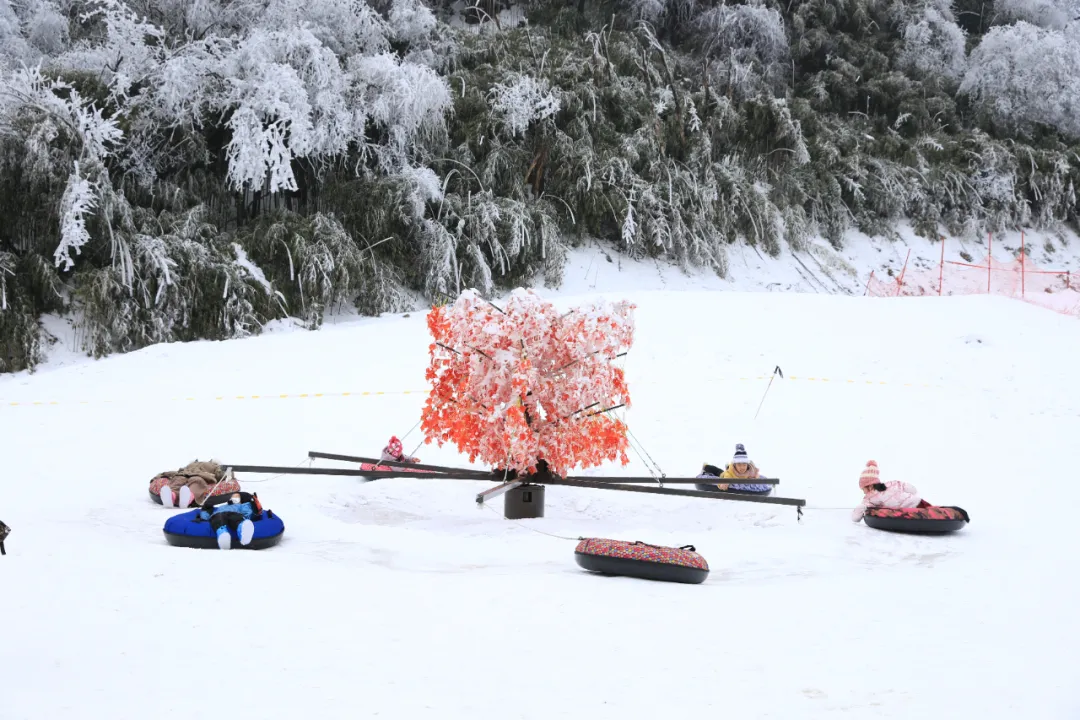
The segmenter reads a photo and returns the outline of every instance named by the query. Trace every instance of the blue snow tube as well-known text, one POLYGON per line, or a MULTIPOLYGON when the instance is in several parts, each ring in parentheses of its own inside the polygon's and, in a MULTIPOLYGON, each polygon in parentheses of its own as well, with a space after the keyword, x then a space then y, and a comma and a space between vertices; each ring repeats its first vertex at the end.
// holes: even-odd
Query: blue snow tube
MULTIPOLYGON (((172 516, 165 523, 163 531, 168 543, 174 546, 201 549, 219 549, 215 533, 209 521, 199 519, 200 509, 193 510, 172 516)), ((265 510, 257 519, 253 519, 254 531, 252 541, 247 546, 241 545, 235 531, 229 530, 232 540, 232 548, 260 550, 275 546, 281 539, 285 529, 282 519, 270 510, 265 510)))

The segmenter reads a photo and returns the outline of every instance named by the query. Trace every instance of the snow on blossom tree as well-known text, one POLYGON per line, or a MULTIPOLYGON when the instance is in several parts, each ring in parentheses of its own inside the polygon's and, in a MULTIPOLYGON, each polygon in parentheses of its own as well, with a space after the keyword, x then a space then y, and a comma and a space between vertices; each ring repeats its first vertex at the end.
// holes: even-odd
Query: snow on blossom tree
POLYGON ((426 374, 433 385, 421 417, 426 442, 452 442, 474 462, 477 458, 498 468, 533 473, 538 460, 543 459, 551 472, 560 475, 577 466, 590 467, 615 458, 627 465, 626 425, 606 412, 614 407, 631 405, 623 371, 611 362, 632 345, 634 327, 632 315, 633 305, 627 302, 597 304, 561 313, 530 290, 517 289, 503 310, 482 298, 473 290, 464 291, 453 305, 432 308, 426 320, 434 341, 429 347, 431 361, 426 374))

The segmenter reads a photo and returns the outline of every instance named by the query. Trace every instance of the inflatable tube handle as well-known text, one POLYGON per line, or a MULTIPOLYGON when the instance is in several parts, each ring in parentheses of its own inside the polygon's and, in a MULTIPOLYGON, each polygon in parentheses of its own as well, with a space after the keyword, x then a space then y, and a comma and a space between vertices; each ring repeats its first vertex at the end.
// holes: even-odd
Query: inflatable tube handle
MULTIPOLYGON (((653 545, 642 541, 634 541, 633 545, 643 545, 649 547, 663 548, 664 546, 653 545)), ((696 552, 696 548, 692 545, 688 545, 684 546, 681 546, 677 549, 688 550, 692 552, 696 552)))

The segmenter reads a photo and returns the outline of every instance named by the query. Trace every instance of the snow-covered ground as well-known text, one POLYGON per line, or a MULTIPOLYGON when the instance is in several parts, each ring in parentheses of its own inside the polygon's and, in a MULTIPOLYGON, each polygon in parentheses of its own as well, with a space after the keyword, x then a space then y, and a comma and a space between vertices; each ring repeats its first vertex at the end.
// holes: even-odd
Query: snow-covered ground
MULTIPOLYGON (((781 478, 778 494, 808 500, 801 524, 793 508, 551 487, 544 519, 512 522, 472 501, 488 483, 243 475, 240 480, 286 521, 286 540, 264 552, 195 551, 169 547, 160 532, 169 511, 151 503, 145 489, 154 473, 213 456, 234 464, 302 465, 309 450, 370 455, 419 421, 428 339, 422 313, 328 324, 318 332, 275 332, 247 340, 164 345, 96 362, 59 354, 36 373, 0 377, 0 518, 14 528, 0 567, 0 720, 185 718, 202 713, 273 718, 603 719, 828 718, 1031 718, 1061 720, 1080 718, 1077 535, 1067 507, 1080 432, 1080 393, 1071 359, 1080 355, 1080 324, 1073 318, 1000 297, 877 299, 808 292, 710 292, 724 282, 623 261, 622 275, 597 252, 595 280, 587 280, 588 255, 579 252, 556 302, 573 306, 599 292, 638 303, 636 343, 625 361, 633 407, 624 414, 634 435, 669 476, 694 474, 704 462, 723 463, 740 441, 765 471, 781 478), (973 523, 954 537, 891 536, 851 522, 859 471, 870 457, 879 461, 884 478, 911 481, 930 501, 966 507, 973 523), (706 584, 690 586, 591 576, 574 565, 574 539, 581 535, 696 546, 713 568, 706 584), (753 419, 775 365, 783 371, 753 419)), ((463 464, 453 447, 422 446, 417 453, 428 463, 463 464)), ((762 260, 762 274, 799 290, 791 265, 762 260)), ((644 462, 634 455, 629 468, 605 467, 596 474, 647 473, 644 462)), ((420 442, 416 429, 404 441, 408 453, 420 442)))
MULTIPOLYGON (((573 251, 560 291, 572 294, 615 290, 666 289, 729 290, 864 295, 871 272, 880 280, 893 281, 904 272, 907 283, 928 274, 936 280, 942 256, 942 245, 917 235, 908 223, 898 225, 896 239, 870 237, 858 232, 849 232, 842 250, 836 250, 824 239, 818 238, 809 243, 805 251, 795 252, 785 245, 778 257, 772 258, 758 248, 740 243, 728 247, 728 278, 722 279, 712 272, 697 270, 682 273, 661 260, 638 261, 628 260, 594 242, 573 251)), ((1016 231, 979 239, 946 238, 944 258, 946 262, 981 262, 990 250, 997 262, 1013 261, 1023 247, 1031 262, 1046 270, 1080 272, 1080 239, 1068 231, 1060 235, 1045 233, 1016 231)), ((946 295, 955 283, 955 274, 945 278, 946 295)))

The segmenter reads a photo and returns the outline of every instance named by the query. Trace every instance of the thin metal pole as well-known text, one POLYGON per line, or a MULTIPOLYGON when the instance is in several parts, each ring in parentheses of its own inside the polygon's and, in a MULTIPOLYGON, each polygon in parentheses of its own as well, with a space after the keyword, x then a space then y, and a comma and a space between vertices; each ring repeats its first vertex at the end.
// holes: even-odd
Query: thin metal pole
POLYGON ((941 257, 939 265, 939 296, 943 295, 943 272, 945 248, 945 236, 941 236, 941 257))
POLYGON ((608 484, 582 481, 558 480, 546 480, 543 484, 616 490, 644 493, 717 499, 732 501, 739 501, 793 506, 800 507, 805 506, 806 501, 802 499, 767 497, 763 497, 733 493, 723 493, 651 487, 643 487, 632 485, 608 484))
POLYGON ((373 477, 410 477, 420 479, 448 479, 483 480, 492 478, 491 473, 469 473, 465 472, 449 473, 421 473, 398 471, 368 471, 350 468, 316 468, 288 467, 253 465, 228 465, 234 471, 261 474, 354 476, 373 477))
POLYGON ((778 373, 782 379, 784 377, 780 367, 776 366, 773 373, 770 377, 769 383, 763 396, 755 413, 754 420, 758 417, 761 408, 775 378, 778 373))
POLYGON ((402 462, 386 461, 374 458, 309 451, 308 458, 334 460, 347 462, 368 463, 378 466, 427 470, 435 472, 449 472, 458 473, 463 472, 490 473, 484 470, 402 462))
MULTIPOLYGON (((569 475, 560 479, 576 481, 616 483, 643 483, 656 484, 658 478, 646 477, 596 476, 575 476, 569 475)), ((664 477, 659 480, 664 484, 708 484, 712 485, 724 482, 719 478, 674 478, 664 477)), ((756 483, 774 485, 779 484, 779 478, 744 478, 737 480, 728 480, 723 484, 756 483)))

